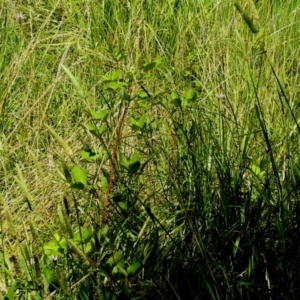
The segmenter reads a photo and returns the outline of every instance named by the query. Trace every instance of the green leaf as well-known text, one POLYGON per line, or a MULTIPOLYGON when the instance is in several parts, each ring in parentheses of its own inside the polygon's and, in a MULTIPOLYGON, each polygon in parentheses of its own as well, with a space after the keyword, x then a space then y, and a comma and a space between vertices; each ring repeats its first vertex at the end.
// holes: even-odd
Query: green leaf
POLYGON ((145 114, 137 120, 135 118, 131 117, 130 120, 130 125, 133 130, 140 130, 144 127, 146 122, 147 117, 145 114))
POLYGON ((54 281, 55 277, 53 271, 48 268, 44 268, 42 272, 47 285, 48 286, 54 281))
POLYGON ((138 172, 138 169, 139 171, 141 165, 140 161, 137 161, 128 165, 128 169, 129 173, 133 174, 137 172, 138 172))
POLYGON ((94 250, 94 243, 91 241, 85 244, 84 245, 84 252, 87 253, 92 252, 90 251, 94 250))
POLYGON ((196 93, 194 89, 191 89, 187 90, 184 94, 184 98, 188 101, 194 100, 196 96, 196 93))
POLYGON ((151 62, 143 65, 143 70, 146 72, 152 70, 156 67, 156 62, 151 62))
POLYGON ((118 81, 121 75, 122 75, 122 71, 119 69, 112 71, 106 76, 101 76, 104 80, 105 83, 114 82, 114 81, 118 81))
POLYGON ((74 235, 73 239, 76 244, 86 243, 90 241, 93 236, 93 230, 91 228, 85 227, 81 227, 80 231, 78 230, 74 235))
POLYGON ((109 110, 105 109, 104 109, 99 112, 93 111, 95 110, 90 110, 90 113, 93 118, 97 120, 106 120, 109 114, 109 110))
POLYGON ((261 180, 263 180, 266 174, 266 172, 261 170, 260 167, 254 164, 252 164, 251 167, 252 172, 261 180))
POLYGON ((171 103, 176 107, 180 107, 181 105, 181 100, 178 96, 178 98, 174 98, 176 99, 171 100, 171 103))
POLYGON ((107 192, 109 184, 108 183, 108 178, 107 180, 106 176, 101 176, 100 181, 100 185, 102 192, 105 192, 103 193, 107 192))
POLYGON ((132 117, 130 119, 130 127, 134 130, 139 130, 141 129, 139 125, 137 120, 132 117))
POLYGON ((46 254, 48 255, 52 255, 52 252, 59 252, 60 247, 61 248, 58 242, 54 241, 51 241, 44 244, 43 248, 46 254))
POLYGON ((106 264, 110 265, 111 266, 115 266, 120 262, 123 260, 123 256, 122 252, 118 251, 120 252, 116 252, 107 260, 106 264))
POLYGON ((195 100, 197 95, 194 89, 190 89, 186 91, 185 92, 183 95, 181 102, 182 106, 186 106, 191 102, 195 100))
POLYGON ((147 99, 149 97, 147 93, 146 92, 142 92, 137 96, 141 99, 147 99))
POLYGON ((126 200, 127 196, 125 193, 119 193, 115 194, 110 194, 110 198, 115 202, 116 202, 121 209, 125 211, 127 211, 128 208, 126 200))
POLYGON ((95 161, 96 160, 102 156, 101 153, 97 153, 90 149, 85 149, 87 150, 81 150, 81 157, 86 160, 91 160, 95 161))
POLYGON ((142 264, 137 260, 135 260, 132 264, 128 266, 127 271, 127 273, 131 275, 135 275, 142 267, 142 264))
POLYGON ((44 251, 46 255, 51 256, 49 255, 54 255, 56 256, 63 253, 66 248, 67 244, 65 239, 64 238, 58 241, 54 240, 53 240, 46 243, 43 246, 44 251))
POLYGON ((181 100, 177 93, 172 92, 171 95, 171 103, 176 107, 180 107, 182 103, 181 104, 181 100))
POLYGON ((100 128, 96 128, 98 127, 94 124, 92 123, 90 123, 83 126, 86 129, 92 134, 97 137, 101 137, 103 133, 107 130, 107 126, 106 124, 102 124, 100 128))
POLYGON ((9 300, 14 300, 15 298, 15 292, 17 288, 15 284, 14 285, 9 287, 7 291, 6 298, 9 300))
POLYGON ((59 233, 55 232, 53 235, 55 239, 55 240, 59 242, 61 239, 61 235, 60 237, 59 233))
POLYGON ((85 128, 92 134, 97 137, 98 137, 98 129, 95 124, 90 123, 85 125, 84 124, 84 128, 85 128))
POLYGON ((118 280, 126 278, 128 275, 125 269, 122 267, 118 265, 114 267, 113 268, 112 273, 116 279, 120 279, 118 280))
POLYGON ((101 137, 103 133, 107 130, 107 125, 106 124, 102 124, 98 131, 98 136, 101 137))
POLYGON ((120 89, 120 88, 127 87, 127 83, 126 82, 122 82, 120 81, 118 82, 112 82, 108 83, 106 87, 108 91, 109 90, 116 91, 120 89))
POLYGON ((115 202, 118 202, 122 201, 126 199, 126 194, 124 193, 117 193, 115 194, 110 194, 110 198, 115 202))
POLYGON ((144 64, 143 67, 143 71, 146 72, 153 70, 154 68, 161 64, 162 60, 161 57, 160 59, 156 59, 155 61, 148 63, 144 64))
POLYGON ((138 153, 135 152, 132 156, 130 160, 130 163, 133 163, 139 161, 139 157, 138 153))
POLYGON ((122 164, 127 170, 129 173, 133 174, 137 172, 140 168, 141 164, 139 160, 139 156, 136 152, 129 161, 125 159, 123 159, 122 164))
POLYGON ((120 208, 125 211, 129 210, 128 209, 127 203, 122 201, 121 201, 117 203, 120 208))
POLYGON ((96 125, 92 123, 89 123, 84 126, 88 131, 92 132, 97 131, 97 129, 96 125))
POLYGON ((85 170, 80 167, 80 166, 77 165, 73 167, 71 171, 72 181, 73 185, 71 186, 75 188, 81 189, 85 188, 87 185, 87 176, 85 170))

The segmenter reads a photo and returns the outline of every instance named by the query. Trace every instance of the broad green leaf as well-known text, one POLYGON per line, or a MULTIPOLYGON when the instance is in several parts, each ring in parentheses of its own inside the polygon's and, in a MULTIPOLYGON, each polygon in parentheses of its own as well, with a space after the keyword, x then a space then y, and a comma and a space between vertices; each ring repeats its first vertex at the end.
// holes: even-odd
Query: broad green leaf
POLYGON ((190 89, 188 90, 184 93, 184 97, 188 102, 194 100, 196 96, 196 93, 194 89, 190 89))
POLYGON ((101 76, 104 80, 105 83, 114 82, 114 81, 118 81, 122 73, 123 72, 119 69, 112 71, 107 75, 105 76, 101 76))
POLYGON ((96 125, 92 123, 89 123, 85 125, 85 128, 91 132, 98 130, 97 129, 96 125))
POLYGON ((171 94, 171 102, 174 106, 179 107, 180 107, 182 103, 180 102, 182 102, 180 98, 177 93, 173 92, 171 94))
POLYGON ((102 124, 98 131, 99 138, 100 137, 101 137, 103 133, 107 130, 107 125, 106 124, 102 124))
POLYGON ((106 224, 105 224, 98 230, 97 234, 97 238, 99 241, 104 240, 107 236, 110 230, 109 226, 106 224))
POLYGON ((74 242, 78 244, 82 243, 86 243, 90 241, 93 236, 93 230, 91 228, 83 227, 75 233, 73 238, 74 242))
POLYGON ((260 167, 254 164, 252 164, 251 167, 252 172, 261 180, 263 180, 265 176, 266 172, 261 170, 260 167))
POLYGON ((54 241, 51 241, 44 244, 43 248, 45 252, 47 255, 51 255, 53 251, 54 252, 58 252, 61 247, 60 246, 58 242, 54 241))
POLYGON ((101 153, 97 153, 90 149, 85 149, 87 150, 81 150, 81 157, 84 159, 88 160, 92 160, 94 161, 101 157, 102 155, 101 153))
POLYGON ((94 250, 94 243, 91 241, 85 244, 84 245, 84 252, 87 253, 92 252, 90 251, 94 250))
POLYGON ((128 209, 127 203, 122 201, 121 201, 117 203, 120 208, 125 211, 129 210, 128 209))
POLYGON ((176 98, 172 100, 171 99, 171 103, 176 107, 180 107, 181 105, 181 99, 180 98, 176 98))
POLYGON ((97 120, 106 120, 109 114, 109 110, 105 109, 102 110, 98 112, 94 111, 95 110, 90 110, 90 113, 93 118, 97 120))
POLYGON ((130 160, 130 163, 133 163, 139 161, 139 157, 138 153, 135 152, 132 156, 130 160))
POLYGON ((59 241, 55 241, 53 240, 48 242, 43 245, 43 249, 44 249, 46 255, 50 256, 51 255, 57 255, 63 253, 66 248, 67 244, 65 239, 64 238, 59 241))
POLYGON ((122 161, 121 165, 125 167, 127 169, 129 164, 131 163, 129 162, 125 157, 122 161))
POLYGON ((85 125, 84 124, 84 128, 85 128, 92 134, 97 137, 98 137, 98 129, 95 124, 90 123, 85 125))
POLYGON ((141 130, 145 125, 147 117, 148 116, 144 115, 137 120, 135 118, 131 117, 130 120, 130 125, 133 130, 141 130))
POLYGON ((156 67, 156 62, 151 62, 143 65, 143 70, 146 72, 152 70, 156 67))
POLYGON ((60 237, 59 233, 55 232, 53 235, 56 241, 60 241, 61 239, 61 235, 60 237))
POLYGON ((128 274, 124 268, 124 267, 118 265, 114 267, 113 268, 112 273, 114 276, 115 277, 118 279, 122 279, 127 277, 128 275, 128 274))
POLYGON ((131 158, 130 161, 123 159, 122 164, 127 170, 128 172, 132 174, 137 172, 139 169, 141 165, 140 161, 139 160, 139 156, 136 152, 131 158))
POLYGON ((138 169, 139 171, 141 165, 140 161, 135 161, 137 162, 131 163, 128 165, 128 169, 129 173, 133 174, 137 172, 138 172, 138 169))
POLYGON ((81 157, 84 159, 89 159, 97 154, 90 149, 86 149, 88 150, 81 150, 81 157))
POLYGON ((137 120, 132 117, 130 119, 130 127, 134 130, 139 130, 141 129, 139 125, 137 120))
POLYGON ((42 271, 43 275, 47 285, 48 286, 54 281, 55 277, 53 271, 48 268, 44 268, 42 271))
POLYGON ((81 189, 86 187, 87 185, 87 176, 85 170, 80 167, 80 166, 77 165, 72 168, 71 172, 73 187, 81 189))
POLYGON ((110 194, 110 198, 115 202, 118 202, 122 201, 126 199, 126 194, 124 193, 117 193, 115 194, 110 194))
POLYGON ((149 97, 147 93, 146 92, 142 92, 137 96, 141 99, 147 99, 149 97))
POLYGON ((102 191, 103 192, 105 192, 103 193, 107 192, 108 188, 108 180, 105 176, 101 176, 100 181, 100 187, 102 191))
POLYGON ((127 273, 131 275, 133 275, 137 273, 142 267, 142 265, 139 261, 135 260, 132 264, 127 267, 127 273))
POLYGON ((114 266, 116 265, 123 260, 123 256, 122 252, 115 252, 107 261, 106 263, 110 265, 110 266, 114 266))
POLYGON ((153 70, 154 68, 161 64, 162 60, 163 59, 156 59, 155 61, 148 63, 144 64, 143 66, 143 70, 146 72, 153 70))
POLYGON ((126 87, 127 87, 127 83, 125 82, 117 81, 119 82, 112 82, 108 83, 106 87, 108 91, 109 90, 116 91, 121 88, 126 87))
POLYGON ((182 106, 186 106, 190 104, 190 102, 194 101, 196 98, 196 93, 194 89, 190 89, 186 91, 185 92, 182 97, 181 102, 182 106))

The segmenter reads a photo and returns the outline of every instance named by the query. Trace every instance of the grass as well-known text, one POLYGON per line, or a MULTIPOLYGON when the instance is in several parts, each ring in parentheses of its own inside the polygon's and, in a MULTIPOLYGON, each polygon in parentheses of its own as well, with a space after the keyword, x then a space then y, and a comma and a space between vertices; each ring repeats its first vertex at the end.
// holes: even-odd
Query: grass
POLYGON ((50 0, 46 1, 2 1, 0 5, 0 76, 0 120, 1 204, 0 299, 253 299, 297 299, 299 292, 299 181, 300 175, 298 147, 299 123, 299 52, 300 8, 296 1, 275 2, 267 1, 205 1, 204 5, 196 1, 80 1, 50 0))

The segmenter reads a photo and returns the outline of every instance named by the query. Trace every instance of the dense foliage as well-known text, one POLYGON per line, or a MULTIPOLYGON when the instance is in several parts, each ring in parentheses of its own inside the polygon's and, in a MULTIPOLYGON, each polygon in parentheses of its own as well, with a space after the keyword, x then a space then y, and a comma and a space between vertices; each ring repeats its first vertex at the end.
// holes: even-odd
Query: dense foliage
POLYGON ((1 242, 0 249, 0 299, 297 299, 300 285, 299 247, 300 209, 299 103, 300 89, 300 7, 296 0, 276 1, 244 1, 150 0, 106 1, 79 0, 17 1, 3 0, 0 4, 0 160, 1 164, 0 217, 1 242))

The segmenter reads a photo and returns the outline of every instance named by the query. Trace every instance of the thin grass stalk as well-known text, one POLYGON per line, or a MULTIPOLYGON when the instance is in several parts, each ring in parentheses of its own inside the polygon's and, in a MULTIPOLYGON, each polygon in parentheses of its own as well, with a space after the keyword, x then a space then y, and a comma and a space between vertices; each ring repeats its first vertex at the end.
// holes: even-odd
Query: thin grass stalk
POLYGON ((34 198, 29 191, 29 190, 26 183, 24 178, 22 174, 22 172, 18 164, 16 164, 17 174, 18 172, 18 177, 16 176, 14 176, 15 179, 22 191, 24 196, 25 196, 30 210, 32 210, 32 203, 34 202, 34 198))

